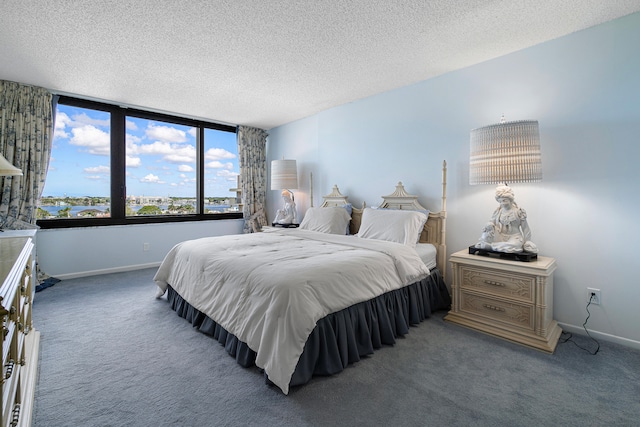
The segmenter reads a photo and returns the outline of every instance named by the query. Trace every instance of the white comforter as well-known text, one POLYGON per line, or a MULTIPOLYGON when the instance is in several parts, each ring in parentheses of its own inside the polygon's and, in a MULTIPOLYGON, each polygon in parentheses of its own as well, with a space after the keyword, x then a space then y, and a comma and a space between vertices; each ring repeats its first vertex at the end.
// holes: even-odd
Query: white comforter
POLYGON ((163 292, 170 284, 185 300, 243 341, 257 354, 256 363, 284 393, 288 394, 290 380, 308 337, 318 320, 329 314, 425 278, 430 273, 413 248, 400 244, 348 236, 331 235, 303 230, 286 229, 282 231, 224 236, 186 241, 177 245, 167 254, 154 279, 163 292))

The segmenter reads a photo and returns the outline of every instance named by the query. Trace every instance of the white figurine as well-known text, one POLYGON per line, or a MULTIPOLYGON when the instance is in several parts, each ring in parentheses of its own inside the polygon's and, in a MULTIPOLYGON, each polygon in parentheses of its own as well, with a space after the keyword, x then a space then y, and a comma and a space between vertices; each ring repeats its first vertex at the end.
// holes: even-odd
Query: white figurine
POLYGON ((536 245, 530 241, 531 233, 526 218, 527 218, 526 211, 515 203, 513 191, 507 186, 499 186, 496 190, 495 200, 501 205, 494 212, 490 222, 486 224, 480 237, 479 241, 475 246, 481 249, 487 249, 500 252, 515 253, 524 251, 534 253, 538 253, 538 249, 536 245))
POLYGON ((282 224, 297 224, 297 219, 296 206, 293 200, 293 196, 291 192, 287 190, 283 190, 281 194, 284 202, 284 205, 282 209, 278 209, 273 223, 282 224))

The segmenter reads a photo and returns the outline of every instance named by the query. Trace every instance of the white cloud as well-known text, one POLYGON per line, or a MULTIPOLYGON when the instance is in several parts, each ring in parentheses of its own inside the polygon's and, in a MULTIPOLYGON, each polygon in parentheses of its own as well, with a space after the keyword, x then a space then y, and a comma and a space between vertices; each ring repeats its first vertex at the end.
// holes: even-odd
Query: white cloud
POLYGON ((126 156, 126 167, 139 167, 141 164, 142 163, 140 157, 126 156))
POLYGON ((128 144, 128 153, 132 155, 135 154, 162 155, 163 160, 173 163, 195 163, 196 155, 195 147, 191 145, 177 145, 165 142, 157 141, 151 144, 141 144, 143 145, 128 144))
POLYGON ((126 129, 129 130, 134 130, 132 131, 138 130, 138 128, 134 121, 126 120, 126 129))
POLYGON ((194 138, 196 138, 197 134, 197 129, 193 127, 188 130, 188 134, 194 138))
POLYGON ((229 181, 235 181, 239 173, 228 170, 223 169, 216 172, 216 176, 220 177, 225 178, 229 181))
POLYGON ((140 182, 149 183, 153 183, 164 184, 164 182, 160 180, 161 179, 157 176, 152 174, 148 174, 143 178, 140 179, 140 182))
POLYGON ((126 143, 128 150, 130 146, 136 146, 134 145, 140 143, 141 139, 140 137, 127 133, 126 136, 126 143))
POLYGON ((66 130, 66 126, 70 125, 72 121, 71 120, 66 113, 62 112, 58 112, 56 115, 54 135, 55 138, 68 138, 69 134, 66 130))
POLYGON ((182 143, 187 141, 186 134, 184 131, 177 129, 173 127, 165 126, 157 126, 151 123, 150 123, 148 127, 145 132, 147 136, 150 140, 154 140, 163 142, 182 143))
POLYGON ((83 169, 84 173, 101 174, 109 174, 110 170, 110 167, 102 165, 94 167, 88 167, 83 169))
POLYGON ((74 115, 73 117, 74 123, 71 124, 72 126, 77 127, 87 125, 102 127, 110 127, 110 119, 106 119, 102 120, 93 118, 88 116, 84 111, 83 113, 74 115))
POLYGON ((131 154, 146 154, 157 155, 159 154, 164 155, 168 154, 172 152, 171 144, 158 141, 155 142, 151 144, 134 145, 130 150, 131 154))
POLYGON ((90 132, 94 132, 96 135, 100 134, 98 146, 104 143, 103 136, 107 136, 107 144, 109 133, 98 129, 98 127, 110 128, 110 119, 102 120, 96 119, 89 117, 86 113, 76 114, 71 118, 64 112, 57 111, 56 115, 54 137, 56 138, 68 138, 72 136, 67 130, 67 128, 72 128, 71 131, 73 135, 72 139, 69 143, 80 146, 93 147, 88 151, 93 154, 103 155, 108 154, 101 148, 97 148, 96 141, 87 141, 86 138, 90 132), (76 129, 82 129, 77 132, 76 129))
POLYGON ((104 178, 104 176, 96 175, 92 175, 94 176, 87 176, 86 178, 90 180, 103 180, 104 178))
POLYGON ((237 158, 235 154, 221 148, 211 148, 206 151, 205 156, 205 161, 213 161, 227 159, 232 159, 237 158))
POLYGON ((191 146, 186 146, 179 148, 173 148, 172 152, 164 157, 163 159, 169 162, 174 163, 194 163, 196 158, 196 152, 195 147, 191 146))
POLYGON ((233 169, 233 164, 229 162, 225 163, 224 163, 217 161, 213 161, 206 164, 207 169, 208 168, 221 169, 226 169, 228 170, 233 169))
POLYGON ((84 126, 72 129, 73 137, 69 140, 69 144, 87 148, 88 153, 99 155, 109 155, 110 151, 110 138, 109 134, 91 125, 84 125, 84 126))
POLYGON ((184 165, 184 164, 178 166, 178 171, 183 172, 193 172, 194 170, 194 168, 188 165, 184 165))
POLYGON ((64 128, 65 126, 70 125, 72 121, 69 117, 65 112, 57 112, 56 115, 56 120, 55 125, 56 128, 60 127, 64 128))

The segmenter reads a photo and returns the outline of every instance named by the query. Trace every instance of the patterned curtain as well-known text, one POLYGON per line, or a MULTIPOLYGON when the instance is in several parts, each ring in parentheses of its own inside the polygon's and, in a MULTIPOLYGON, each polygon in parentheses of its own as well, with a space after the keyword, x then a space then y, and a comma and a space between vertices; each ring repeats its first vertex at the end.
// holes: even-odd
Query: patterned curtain
POLYGON ((244 233, 249 233, 257 231, 263 226, 268 224, 265 211, 267 178, 266 169, 266 144, 267 132, 260 129, 243 126, 239 126, 237 135, 240 173, 240 184, 243 207, 244 233))
POLYGON ((22 170, 24 176, 0 177, 0 220, 9 228, 33 228, 37 218, 37 205, 42 192, 49 163, 53 133, 53 116, 52 95, 47 89, 0 80, 0 151, 9 162, 22 170))

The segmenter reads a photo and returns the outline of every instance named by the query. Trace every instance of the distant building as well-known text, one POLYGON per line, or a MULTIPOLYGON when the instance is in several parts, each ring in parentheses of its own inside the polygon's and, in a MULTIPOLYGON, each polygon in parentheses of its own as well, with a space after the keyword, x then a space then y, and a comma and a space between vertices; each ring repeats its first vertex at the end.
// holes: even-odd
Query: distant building
POLYGON ((229 209, 228 210, 233 212, 236 211, 243 211, 242 197, 242 193, 240 179, 240 174, 237 177, 237 187, 228 190, 236 193, 236 197, 234 201, 233 199, 228 200, 229 209))
POLYGON ((97 209, 84 209, 86 210, 82 210, 77 213, 77 217, 107 217, 111 216, 109 214, 97 209))
POLYGON ((127 198, 127 203, 135 205, 156 205, 169 204, 170 200, 168 196, 146 196, 142 195, 142 196, 129 195, 127 198))

